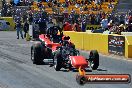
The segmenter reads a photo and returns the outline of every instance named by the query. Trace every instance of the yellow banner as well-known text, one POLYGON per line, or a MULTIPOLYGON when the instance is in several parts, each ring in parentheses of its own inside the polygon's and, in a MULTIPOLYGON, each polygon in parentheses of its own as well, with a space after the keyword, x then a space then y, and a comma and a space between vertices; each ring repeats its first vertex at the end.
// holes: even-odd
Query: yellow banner
POLYGON ((86 28, 86 30, 93 30, 100 29, 102 27, 99 25, 87 25, 86 28))

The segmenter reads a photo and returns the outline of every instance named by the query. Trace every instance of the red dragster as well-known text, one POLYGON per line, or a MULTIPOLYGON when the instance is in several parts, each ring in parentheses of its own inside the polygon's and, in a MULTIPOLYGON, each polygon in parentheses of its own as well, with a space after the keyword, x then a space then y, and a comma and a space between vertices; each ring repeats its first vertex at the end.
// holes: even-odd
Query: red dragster
POLYGON ((89 59, 88 59, 85 57, 81 55, 80 54, 79 52, 76 48, 75 50, 75 45, 70 41, 70 37, 68 36, 64 36, 63 33, 60 33, 60 35, 57 35, 58 31, 58 29, 57 27, 53 27, 52 29, 52 33, 50 32, 46 34, 43 34, 39 35, 39 41, 37 41, 32 45, 31 50, 31 59, 33 62, 35 64, 46 63, 44 64, 48 63, 54 66, 55 70, 58 71, 62 68, 68 69, 72 69, 74 68, 78 69, 80 67, 84 69, 88 67, 90 65, 92 69, 97 69, 99 65, 99 55, 97 51, 95 50, 93 50, 90 52, 89 59), (87 63, 91 62, 90 63, 90 64, 87 63))

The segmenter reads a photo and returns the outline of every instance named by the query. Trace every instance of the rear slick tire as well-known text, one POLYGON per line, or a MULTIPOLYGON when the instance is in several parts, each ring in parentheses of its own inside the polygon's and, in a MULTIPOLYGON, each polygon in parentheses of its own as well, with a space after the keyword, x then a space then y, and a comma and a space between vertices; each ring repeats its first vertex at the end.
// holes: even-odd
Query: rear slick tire
POLYGON ((42 54, 41 56, 42 50, 42 49, 41 45, 37 45, 39 46, 32 46, 31 49, 31 59, 33 62, 33 64, 42 64, 43 63, 42 54))

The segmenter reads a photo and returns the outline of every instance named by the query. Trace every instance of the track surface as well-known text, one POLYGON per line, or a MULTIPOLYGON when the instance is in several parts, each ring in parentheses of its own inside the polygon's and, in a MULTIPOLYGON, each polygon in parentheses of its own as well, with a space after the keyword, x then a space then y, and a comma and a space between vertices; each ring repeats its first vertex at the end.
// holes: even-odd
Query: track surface
MULTIPOLYGON (((78 85, 75 80, 75 79, 77 72, 67 72, 67 71, 62 69, 62 71, 56 72, 53 67, 49 67, 48 65, 34 65, 30 59, 30 48, 32 44, 32 42, 28 42, 22 39, 16 39, 16 32, 0 32, 0 88, 132 88, 132 83, 128 84, 87 84, 83 86, 78 85)), ((95 74, 100 73, 98 74, 120 73, 124 73, 132 75, 132 61, 128 61, 123 59, 124 58, 115 58, 103 56, 100 56, 100 65, 98 70, 93 71, 89 68, 90 69, 86 72, 89 74, 95 74)), ((87 52, 83 52, 81 53, 87 57, 89 57, 88 56, 87 52)))

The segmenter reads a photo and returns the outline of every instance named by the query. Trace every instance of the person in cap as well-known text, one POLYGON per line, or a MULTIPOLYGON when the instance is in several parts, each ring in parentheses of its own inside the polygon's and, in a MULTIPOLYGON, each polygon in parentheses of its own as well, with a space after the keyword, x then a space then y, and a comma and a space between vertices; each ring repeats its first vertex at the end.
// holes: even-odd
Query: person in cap
POLYGON ((28 33, 29 29, 29 25, 27 21, 25 21, 24 26, 23 30, 24 28, 24 36, 26 39, 26 33, 28 33))
POLYGON ((132 32, 132 23, 128 23, 126 29, 127 32, 132 32))
POLYGON ((46 32, 47 25, 46 24, 46 20, 41 18, 39 18, 39 23, 38 21, 39 25, 40 34, 45 34, 46 32))
POLYGON ((124 31, 124 25, 122 23, 120 26, 119 24, 119 30, 118 28, 117 32, 120 36, 122 34, 120 33, 124 31))
POLYGON ((101 25, 102 29, 107 30, 108 28, 108 19, 104 17, 103 18, 101 22, 101 25))
POLYGON ((22 26, 21 21, 17 21, 16 26, 15 24, 16 28, 15 26, 17 33, 17 39, 19 39, 19 32, 21 34, 21 38, 24 39, 23 36, 22 30, 22 26))

